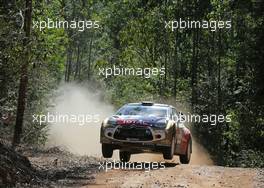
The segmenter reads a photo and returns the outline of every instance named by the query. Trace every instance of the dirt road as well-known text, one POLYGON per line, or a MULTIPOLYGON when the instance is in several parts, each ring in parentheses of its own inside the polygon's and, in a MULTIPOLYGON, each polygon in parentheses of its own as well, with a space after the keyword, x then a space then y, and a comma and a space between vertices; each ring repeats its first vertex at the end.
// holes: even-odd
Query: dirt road
MULTIPOLYGON (((194 142, 194 149, 191 164, 187 165, 180 164, 176 155, 172 161, 166 161, 166 169, 152 170, 146 172, 143 170, 112 170, 100 173, 95 176, 95 180, 93 185, 85 186, 83 187, 100 188, 114 188, 119 187, 123 188, 132 187, 153 188, 166 187, 197 188, 208 188, 212 187, 217 188, 229 187, 238 188, 242 188, 264 187, 264 183, 260 181, 264 181, 264 176, 260 174, 260 170, 255 169, 233 168, 215 166, 206 151, 198 144, 194 142)), ((161 155, 149 154, 140 154, 132 157, 132 161, 142 162, 145 161, 159 162, 164 161, 161 155)))
POLYGON ((261 186, 260 178, 258 174, 257 170, 251 169, 234 168, 230 168, 215 166, 187 165, 177 165, 174 167, 169 167, 165 169, 161 170, 156 170, 148 172, 140 171, 133 171, 113 170, 97 175, 94 185, 89 185, 88 187, 96 188, 100 188, 107 187, 105 188, 124 187, 124 188, 131 187, 145 187, 154 188, 163 187, 202 188, 206 188, 213 187, 217 188, 230 187, 237 187, 241 188, 244 187, 248 188, 259 187, 263 187, 263 181, 261 186))
MULTIPOLYGON (((170 161, 165 161, 166 169, 150 170, 148 173, 143 170, 110 170, 107 172, 98 170, 99 168, 98 162, 103 163, 96 158, 85 156, 79 156, 68 152, 62 151, 55 147, 45 150, 24 149, 23 154, 29 157, 32 164, 43 176, 35 186, 38 187, 61 187, 106 188, 114 188, 118 187, 125 188, 135 187, 150 188, 168 187, 195 188, 206 188, 213 187, 217 188, 230 187, 237 187, 241 188, 245 187, 256 188, 260 188, 264 187, 264 169, 231 168, 216 166, 205 156, 194 154, 192 164, 186 165, 179 164, 177 157, 170 161)), ((154 161, 163 161, 162 155, 144 154, 133 156, 132 161, 154 161)), ((25 187, 24 185, 17 187, 25 187)))
MULTIPOLYGON (((111 170, 107 172, 102 171, 93 175, 95 178, 92 182, 92 186, 90 181, 84 187, 100 188, 131 187, 153 188, 164 187, 183 187, 192 188, 227 187, 252 188, 254 187, 259 188, 264 187, 264 182, 260 181, 264 179, 263 173, 260 174, 258 169, 232 168, 215 166, 206 150, 200 145, 193 141, 193 151, 190 165, 184 165, 180 164, 177 156, 176 155, 172 161, 166 161, 166 169, 152 170, 148 172, 137 170, 111 170)), ((91 155, 97 157, 101 157, 101 146, 98 139, 99 137, 99 129, 93 127, 89 129, 85 127, 81 129, 73 128, 67 128, 56 127, 58 134, 55 134, 56 141, 67 146, 70 151, 82 155, 91 155), (91 135, 89 140, 87 139, 87 135, 91 135)), ((132 155, 131 162, 164 162, 162 155, 150 154, 141 154, 139 155, 132 155)), ((114 152, 113 159, 118 160, 118 152, 114 152)))
MULTIPOLYGON (((264 188, 264 178, 263 173, 261 174, 259 169, 232 168, 215 166, 206 150, 200 145, 193 141, 193 151, 190 165, 184 165, 180 164, 177 156, 176 155, 172 161, 166 161, 166 169, 152 170, 149 173, 141 170, 111 170, 107 172, 102 171, 98 173, 94 174, 95 179, 82 187, 100 188, 133 187, 151 188, 166 187, 208 188, 211 187, 219 188, 227 187, 252 188, 264 188)), ((98 140, 99 134, 98 129, 90 129, 86 131, 87 127, 80 130, 75 128, 68 131, 68 129, 63 129, 59 127, 59 135, 54 138, 59 138, 57 143, 63 143, 73 152, 82 155, 90 155, 100 157, 101 155, 101 147, 98 140), (87 135, 91 135, 91 131, 94 136, 87 140, 87 135), (79 135, 77 139, 75 135, 79 135)), ((150 154, 141 154, 139 155, 132 155, 131 162, 164 162, 162 155, 150 154)), ((112 159, 118 160, 118 154, 116 151, 112 159)))

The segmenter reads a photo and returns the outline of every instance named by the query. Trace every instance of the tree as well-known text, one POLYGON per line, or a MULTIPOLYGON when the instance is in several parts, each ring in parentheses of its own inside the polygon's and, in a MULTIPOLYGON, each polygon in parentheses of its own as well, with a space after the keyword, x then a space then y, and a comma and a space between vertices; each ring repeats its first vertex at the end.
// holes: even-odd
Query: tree
POLYGON ((23 125, 23 121, 26 103, 27 94, 28 76, 28 72, 30 61, 31 48, 30 39, 31 34, 32 14, 32 0, 26 0, 25 11, 24 30, 25 34, 25 38, 23 42, 24 50, 24 59, 23 57, 24 63, 23 61, 21 66, 20 81, 18 94, 17 107, 16 120, 13 139, 13 140, 12 144, 14 148, 16 145, 20 144, 21 137, 23 125))

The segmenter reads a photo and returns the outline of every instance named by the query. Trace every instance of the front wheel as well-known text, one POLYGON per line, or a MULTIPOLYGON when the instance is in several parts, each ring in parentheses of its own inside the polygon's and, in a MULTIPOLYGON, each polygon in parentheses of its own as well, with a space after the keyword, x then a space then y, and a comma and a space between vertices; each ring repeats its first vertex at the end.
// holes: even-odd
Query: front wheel
POLYGON ((169 160, 173 159, 175 148, 175 137, 174 135, 171 142, 171 146, 168 148, 164 150, 166 151, 163 151, 163 158, 169 160))
POLYGON ((113 154, 113 149, 111 145, 109 144, 102 144, 102 154, 104 158, 111 158, 113 154))
POLYGON ((119 157, 121 162, 129 162, 131 155, 129 152, 125 151, 119 151, 119 157))
POLYGON ((187 147, 186 152, 184 155, 180 155, 179 158, 180 158, 180 162, 183 164, 189 164, 191 156, 191 140, 189 140, 188 143, 187 147))

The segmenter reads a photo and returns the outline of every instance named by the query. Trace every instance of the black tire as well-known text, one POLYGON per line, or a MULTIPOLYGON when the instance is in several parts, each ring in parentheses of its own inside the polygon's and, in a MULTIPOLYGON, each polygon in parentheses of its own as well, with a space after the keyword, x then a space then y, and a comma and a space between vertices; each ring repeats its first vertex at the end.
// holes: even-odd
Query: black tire
POLYGON ((179 158, 181 163, 184 164, 189 164, 191 157, 191 143, 192 143, 190 139, 188 142, 188 147, 187 147, 185 155, 180 155, 179 158))
POLYGON ((102 154, 104 158, 111 158, 113 154, 113 149, 111 145, 109 144, 102 144, 102 154))
POLYGON ((131 155, 132 154, 126 151, 119 151, 119 157, 121 162, 129 162, 131 155))
POLYGON ((175 150, 175 137, 174 135, 171 142, 171 146, 170 147, 165 149, 163 152, 163 158, 169 160, 173 159, 174 154, 175 150))

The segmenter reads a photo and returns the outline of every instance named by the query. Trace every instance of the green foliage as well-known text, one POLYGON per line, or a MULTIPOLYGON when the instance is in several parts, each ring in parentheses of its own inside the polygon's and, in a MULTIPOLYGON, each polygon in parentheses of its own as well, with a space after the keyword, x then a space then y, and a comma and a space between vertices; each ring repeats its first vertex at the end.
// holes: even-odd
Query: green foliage
MULTIPOLYGON (((45 131, 46 127, 32 122, 32 115, 46 110, 48 106, 49 100, 48 96, 52 89, 54 89, 60 80, 64 69, 64 63, 65 59, 64 54, 65 49, 64 45, 66 44, 64 31, 60 30, 54 30, 50 32, 43 33, 33 29, 32 31, 31 44, 31 63, 29 69, 29 79, 27 95, 27 105, 24 120, 24 126, 22 140, 24 143, 37 144, 44 144, 46 140, 47 135, 45 131)), ((26 6, 22 2, 18 1, 16 7, 10 4, 10 7, 0 7, 4 18, 1 22, 0 39, 4 41, 3 45, 7 47, 1 49, 1 60, 0 67, 1 73, 0 86, 1 90, 0 99, 0 117, 5 116, 11 120, 5 123, 1 118, 0 125, 1 138, 11 139, 16 117, 16 107, 17 103, 19 78, 21 65, 24 61, 23 57, 25 52, 23 52, 23 43, 24 33, 17 24, 18 14, 19 10, 26 6)), ((34 12, 33 20, 35 21, 44 18, 43 13, 45 13, 51 17, 55 17, 55 12, 51 12, 44 8, 44 4, 36 2, 33 6, 34 12)))

